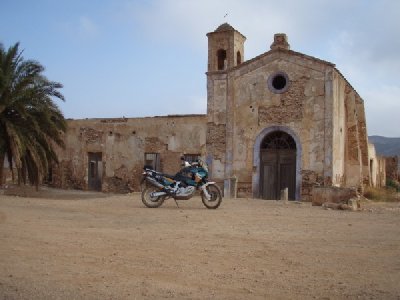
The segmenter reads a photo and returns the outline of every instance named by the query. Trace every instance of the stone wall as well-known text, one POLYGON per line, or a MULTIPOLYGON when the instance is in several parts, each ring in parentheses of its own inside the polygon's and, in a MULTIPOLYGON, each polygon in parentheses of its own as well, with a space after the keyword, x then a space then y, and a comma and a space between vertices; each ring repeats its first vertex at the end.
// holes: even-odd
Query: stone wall
POLYGON ((226 148, 226 125, 223 124, 217 125, 213 123, 209 123, 207 127, 207 133, 206 140, 207 148, 208 152, 213 154, 213 158, 216 160, 222 160, 225 154, 226 148))
MULTIPOLYGON (((232 136, 226 136, 233 141, 231 150, 227 148, 226 153, 232 152, 232 159, 231 174, 239 178, 238 188, 242 190, 239 195, 248 193, 249 184, 255 177, 260 178, 260 168, 254 164, 254 149, 257 136, 266 129, 279 126, 292 132, 299 141, 298 151, 301 152, 299 165, 297 185, 296 186, 299 190, 299 199, 309 198, 311 193, 311 187, 318 182, 310 182, 314 177, 309 177, 305 181, 301 179, 303 175, 302 170, 309 170, 321 177, 325 176, 323 170, 328 168, 329 161, 326 157, 327 146, 325 140, 330 133, 325 130, 325 118, 324 111, 328 110, 325 104, 327 100, 325 93, 325 72, 328 66, 316 61, 309 61, 302 56, 291 52, 281 51, 273 51, 244 64, 240 69, 233 70, 229 77, 228 86, 233 87, 228 93, 227 97, 231 100, 230 104, 233 127, 232 136), (287 91, 281 94, 275 93, 269 89, 267 82, 269 77, 278 71, 285 72, 289 79, 289 87, 287 91)), ((252 183, 252 192, 257 194, 252 183)))
POLYGON ((312 205, 319 206, 323 205, 325 203, 346 203, 352 198, 358 198, 358 191, 354 188, 350 188, 328 187, 315 187, 313 192, 312 201, 312 205))
POLYGON ((258 110, 258 121, 259 125, 271 123, 281 124, 286 123, 290 120, 293 121, 301 121, 303 117, 303 106, 305 101, 305 97, 304 88, 307 81, 307 77, 301 77, 298 79, 292 79, 290 82, 290 88, 280 97, 279 102, 268 107, 260 106, 258 110))
POLYGON ((228 180, 233 176, 239 177, 238 194, 248 196, 249 182, 252 182, 253 195, 257 195, 258 184, 254 185, 254 178, 260 178, 260 167, 255 163, 257 153, 254 149, 256 139, 265 129, 277 127, 284 128, 292 132, 299 141, 300 161, 296 167, 296 188, 300 190, 299 198, 311 201, 313 186, 360 187, 369 182, 368 149, 364 103, 355 90, 332 64, 293 51, 277 50, 267 52, 237 67, 220 72, 208 72, 208 116, 207 151, 214 166, 219 172, 219 177, 228 180), (285 72, 289 81, 288 90, 282 93, 275 93, 268 85, 269 76, 277 72, 285 72), (225 132, 226 138, 222 137, 225 132))
POLYGON ((399 176, 399 167, 398 169, 399 162, 399 158, 398 156, 394 156, 392 157, 387 157, 385 158, 386 164, 386 179, 389 180, 394 180, 398 181, 400 180, 399 176))
POLYGON ((68 130, 65 137, 66 149, 58 149, 60 164, 53 167, 53 185, 61 188, 88 189, 88 153, 101 153, 101 181, 102 191, 109 192, 123 193, 140 190, 140 183, 142 170, 146 153, 154 153, 159 154, 160 170, 169 173, 176 173, 180 167, 180 156, 184 154, 197 154, 205 156, 206 133, 206 115, 187 115, 183 116, 174 116, 138 118, 68 120, 68 130))
POLYGON ((311 201, 312 199, 313 191, 315 187, 323 186, 324 184, 324 180, 322 175, 315 172, 316 171, 308 170, 302 170, 301 173, 302 178, 302 182, 301 199, 304 201, 311 201))

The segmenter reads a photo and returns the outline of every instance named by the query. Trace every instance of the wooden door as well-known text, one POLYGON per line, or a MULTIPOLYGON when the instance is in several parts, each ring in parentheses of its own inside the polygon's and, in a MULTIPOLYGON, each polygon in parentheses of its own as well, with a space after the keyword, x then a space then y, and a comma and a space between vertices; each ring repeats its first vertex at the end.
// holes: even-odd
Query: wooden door
POLYGON ((288 199, 295 200, 296 174, 296 150, 292 149, 267 149, 261 151, 261 162, 262 166, 261 181, 261 194, 263 199, 276 200, 280 198, 280 191, 287 187, 288 189, 288 199))
POLYGON ((279 169, 278 175, 279 181, 279 194, 282 189, 288 188, 288 197, 291 201, 295 199, 296 175, 296 150, 287 150, 281 149, 283 150, 279 150, 279 157, 278 161, 279 169))

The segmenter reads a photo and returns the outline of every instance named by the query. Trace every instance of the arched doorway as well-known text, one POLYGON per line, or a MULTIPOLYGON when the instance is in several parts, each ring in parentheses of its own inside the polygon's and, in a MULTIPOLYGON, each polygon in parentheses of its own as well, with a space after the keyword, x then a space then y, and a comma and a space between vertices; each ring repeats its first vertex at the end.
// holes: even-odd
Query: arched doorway
POLYGON ((279 199, 281 190, 288 187, 288 196, 290 200, 296 199, 296 158, 297 154, 296 143, 292 136, 283 131, 277 130, 266 135, 262 140, 260 146, 260 197, 264 199, 279 199))

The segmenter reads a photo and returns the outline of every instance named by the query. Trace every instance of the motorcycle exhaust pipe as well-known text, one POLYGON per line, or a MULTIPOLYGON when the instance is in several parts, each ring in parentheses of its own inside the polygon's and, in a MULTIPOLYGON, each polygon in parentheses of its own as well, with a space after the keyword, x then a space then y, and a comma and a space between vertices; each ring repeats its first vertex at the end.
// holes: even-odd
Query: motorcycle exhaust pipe
POLYGON ((152 185, 156 187, 161 189, 165 187, 160 183, 158 182, 154 179, 150 177, 146 177, 146 181, 152 185))
POLYGON ((150 196, 155 197, 164 196, 168 194, 165 192, 154 192, 150 194, 152 195, 150 196))

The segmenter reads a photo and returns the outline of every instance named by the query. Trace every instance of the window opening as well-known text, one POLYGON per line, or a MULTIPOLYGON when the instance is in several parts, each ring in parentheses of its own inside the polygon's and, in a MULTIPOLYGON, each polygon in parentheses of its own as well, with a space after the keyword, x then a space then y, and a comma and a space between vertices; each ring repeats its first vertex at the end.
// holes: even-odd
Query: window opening
POLYGON ((190 163, 197 161, 201 156, 200 154, 184 154, 184 160, 190 163))
POLYGON ((288 134, 282 131, 277 131, 272 133, 265 137, 261 145, 261 149, 296 149, 296 144, 293 138, 288 134))
POLYGON ((241 64, 242 60, 241 59, 241 55, 240 51, 237 51, 237 65, 241 64))
POLYGON ((226 69, 226 50, 221 49, 217 51, 218 63, 218 70, 222 70, 226 69))
POLYGON ((278 75, 274 77, 272 83, 273 87, 278 90, 282 90, 286 85, 286 79, 285 77, 281 75, 278 75))
POLYGON ((268 86, 270 90, 274 93, 283 93, 287 91, 289 87, 289 79, 287 74, 283 72, 277 72, 273 74, 268 78, 268 86))
POLYGON ((150 166, 153 170, 160 171, 160 158, 159 153, 145 153, 145 164, 146 166, 150 166))

